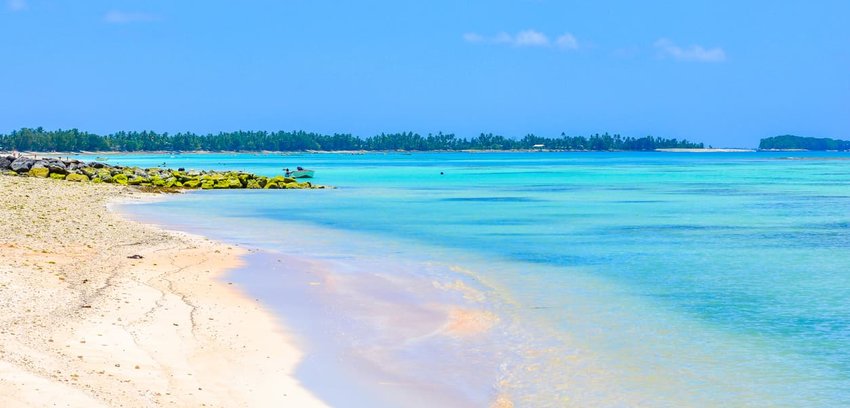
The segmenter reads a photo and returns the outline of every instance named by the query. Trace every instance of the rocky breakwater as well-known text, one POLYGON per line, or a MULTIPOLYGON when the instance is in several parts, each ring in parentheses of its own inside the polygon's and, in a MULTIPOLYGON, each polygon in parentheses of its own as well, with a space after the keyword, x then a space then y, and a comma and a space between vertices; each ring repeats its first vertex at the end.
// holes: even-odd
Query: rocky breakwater
POLYGON ((0 172, 9 175, 28 176, 78 182, 108 183, 131 186, 137 186, 146 190, 159 191, 174 191, 184 189, 302 189, 325 188, 324 186, 316 186, 308 182, 299 182, 293 178, 281 176, 268 177, 237 171, 203 171, 178 169, 126 167, 122 166, 111 166, 101 162, 85 162, 77 160, 62 160, 55 158, 40 158, 5 156, 0 156, 0 172))

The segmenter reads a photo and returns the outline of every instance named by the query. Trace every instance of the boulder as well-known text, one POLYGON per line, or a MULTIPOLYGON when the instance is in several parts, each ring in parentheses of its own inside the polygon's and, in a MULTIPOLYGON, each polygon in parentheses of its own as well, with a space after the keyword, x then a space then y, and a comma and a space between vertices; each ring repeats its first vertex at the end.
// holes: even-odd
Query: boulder
POLYGON ((112 181, 115 183, 122 185, 128 185, 129 180, 128 179, 127 175, 123 174, 124 173, 120 173, 112 176, 112 181))
POLYGON ((12 162, 14 160, 11 160, 7 157, 0 157, 0 171, 5 170, 9 170, 12 162))
POLYGON ((229 185, 229 188, 237 188, 235 189, 243 188, 243 184, 241 180, 237 178, 229 178, 227 181, 229 185))
POLYGON ((183 187, 194 189, 194 188, 198 188, 201 184, 200 180, 195 179, 192 179, 185 181, 182 183, 183 187))
POLYGON ((259 183, 258 180, 251 179, 247 181, 246 189, 258 189, 262 188, 259 183))
POLYGON ((10 164, 10 169, 18 173, 23 173, 27 172, 31 169, 35 162, 34 160, 27 158, 18 158, 10 164))
POLYGON ((89 181, 89 177, 83 174, 76 174, 72 173, 67 175, 66 178, 67 181, 82 182, 87 182, 89 181))
POLYGON ((47 178, 49 175, 49 170, 46 168, 41 167, 43 168, 31 168, 29 172, 29 175, 36 177, 43 178, 47 178))
POLYGON ((43 164, 50 170, 51 173, 63 174, 67 174, 69 173, 68 169, 64 163, 60 161, 48 161, 43 164))
POLYGON ((51 173, 49 176, 49 178, 59 180, 64 180, 66 177, 67 176, 63 174, 51 173))
POLYGON ((262 188, 267 189, 276 189, 280 188, 277 183, 270 180, 265 184, 266 185, 262 188))

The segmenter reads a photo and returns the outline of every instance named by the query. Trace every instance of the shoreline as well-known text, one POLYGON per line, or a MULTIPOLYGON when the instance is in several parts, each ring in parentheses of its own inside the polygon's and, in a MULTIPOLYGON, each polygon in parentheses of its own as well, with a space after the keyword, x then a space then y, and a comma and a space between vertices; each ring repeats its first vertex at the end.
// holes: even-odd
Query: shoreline
POLYGON ((127 219, 109 207, 117 202, 150 199, 153 195, 110 185, 92 185, 23 177, 0 177, 0 210, 7 232, 0 240, 0 298, 4 305, 0 318, 0 406, 45 406, 59 400, 73 407, 150 406, 325 406, 295 379, 293 373, 302 356, 292 337, 270 312, 225 281, 227 274, 242 263, 243 249, 190 234, 166 230, 127 219))

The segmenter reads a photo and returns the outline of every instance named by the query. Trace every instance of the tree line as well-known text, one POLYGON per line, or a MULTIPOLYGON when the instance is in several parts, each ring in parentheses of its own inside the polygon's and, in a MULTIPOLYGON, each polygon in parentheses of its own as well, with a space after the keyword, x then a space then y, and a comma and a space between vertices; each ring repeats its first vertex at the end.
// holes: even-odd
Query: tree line
POLYGON ((773 149, 778 150, 799 149, 815 151, 837 150, 844 151, 850 150, 850 141, 825 138, 804 137, 791 135, 783 135, 761 139, 759 149, 769 150, 773 149))
POLYGON ((412 132, 386 133, 364 138, 349 134, 334 134, 330 135, 301 131, 242 131, 199 134, 188 132, 171 134, 148 131, 124 131, 103 135, 73 129, 67 130, 47 130, 40 128, 24 128, 0 135, 0 150, 59 152, 92 151, 119 151, 123 152, 154 151, 332 151, 346 150, 387 151, 393 150, 414 151, 499 150, 515 150, 532 149, 539 145, 551 150, 602 151, 649 151, 661 148, 703 148, 703 143, 694 143, 684 140, 659 138, 651 136, 639 137, 624 137, 618 134, 596 134, 588 137, 580 136, 541 137, 531 134, 519 139, 489 133, 470 138, 441 133, 424 135, 412 132))

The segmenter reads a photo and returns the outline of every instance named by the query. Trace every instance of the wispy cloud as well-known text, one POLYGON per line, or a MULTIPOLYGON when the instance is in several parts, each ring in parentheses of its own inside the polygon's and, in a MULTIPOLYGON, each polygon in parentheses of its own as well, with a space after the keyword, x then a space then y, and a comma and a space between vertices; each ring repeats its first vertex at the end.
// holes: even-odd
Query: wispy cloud
POLYGON ((553 41, 549 36, 544 33, 531 29, 527 29, 514 34, 502 32, 492 36, 487 36, 476 33, 464 33, 463 38, 466 42, 473 43, 479 43, 503 45, 518 47, 557 47, 566 50, 574 50, 579 48, 579 42, 572 34, 566 33, 559 36, 553 41))
POLYGON ((724 50, 718 47, 707 49, 699 45, 691 45, 687 47, 682 47, 677 45, 669 39, 663 38, 656 41, 654 45, 662 57, 671 57, 677 60, 683 61, 706 62, 721 62, 726 60, 726 54, 724 50))
POLYGON ((555 42, 557 46, 563 49, 570 50, 575 50, 579 48, 579 44, 577 39, 573 35, 569 33, 565 33, 557 38, 555 42))
POLYGON ((22 11, 27 9, 28 8, 28 4, 26 0, 7 0, 6 3, 7 8, 12 11, 22 11))
POLYGON ((105 22, 113 24, 123 24, 139 22, 150 22, 159 20, 161 18, 154 14, 139 12, 129 12, 114 10, 106 12, 103 18, 105 22))

